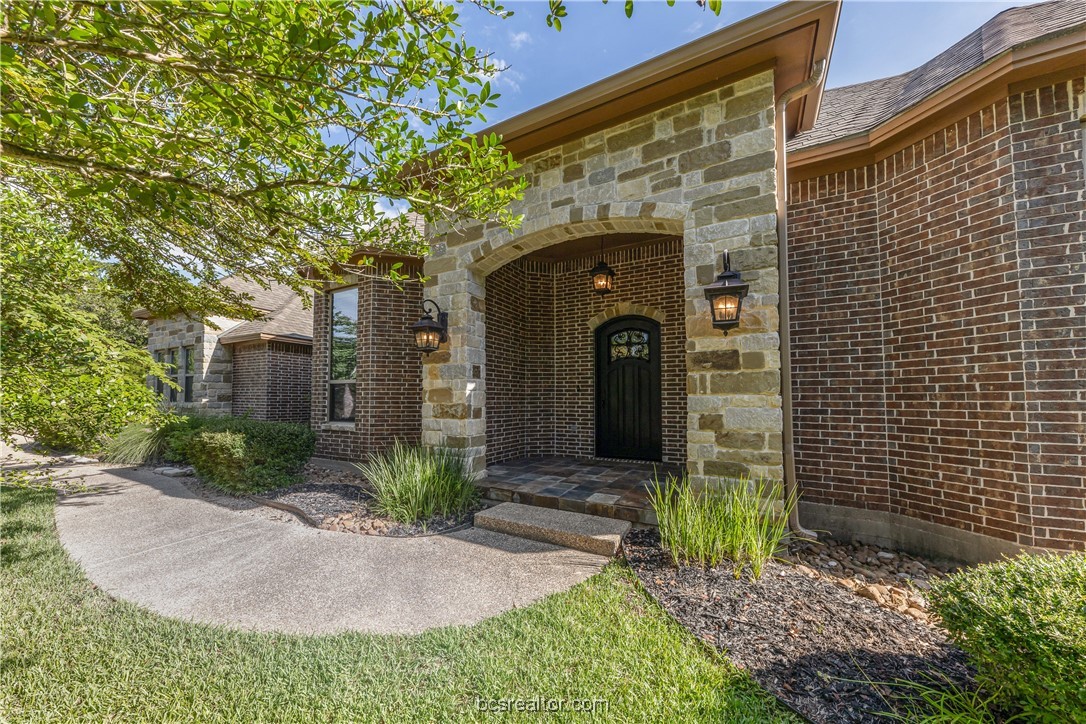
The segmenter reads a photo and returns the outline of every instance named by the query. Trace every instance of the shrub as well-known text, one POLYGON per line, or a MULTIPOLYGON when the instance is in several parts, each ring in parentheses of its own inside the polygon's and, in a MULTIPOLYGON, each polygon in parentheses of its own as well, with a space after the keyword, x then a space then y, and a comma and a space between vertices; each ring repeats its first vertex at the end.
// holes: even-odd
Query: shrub
POLYGON ((163 459, 168 462, 181 463, 190 463, 189 446, 194 436, 207 424, 213 424, 217 418, 195 415, 180 418, 164 426, 165 443, 163 454, 163 459))
POLYGON ((5 368, 3 391, 3 420, 0 424, 0 432, 26 435, 48 448, 93 453, 100 451, 108 440, 131 422, 153 417, 159 398, 146 384, 144 375, 131 374, 124 370, 109 374, 94 374, 58 375, 46 381, 31 378, 22 371, 5 368))
POLYGON ((1063 556, 1022 554, 1013 559, 963 570, 935 584, 931 594, 932 604, 953 640, 969 655, 977 669, 980 685, 996 694, 1001 704, 1021 711, 1025 718, 1034 721, 1086 721, 1086 590, 1086 554, 1078 553, 1063 556))
POLYGON ((246 475, 248 466, 246 436, 241 433, 224 430, 218 431, 204 429, 198 431, 191 437, 188 449, 190 462, 204 481, 218 488, 237 493, 256 492, 259 488, 247 482, 246 475))
POLYGON ((657 477, 650 491, 650 502, 657 516, 662 545, 676 564, 696 564, 713 568, 726 559, 732 561, 737 579, 747 565, 755 579, 761 575, 765 563, 773 557, 787 532, 787 517, 795 503, 795 496, 782 496, 782 483, 761 478, 755 481, 744 478, 731 481, 721 490, 694 491, 685 475, 680 478, 669 476, 663 484, 657 477), (782 509, 776 511, 774 501, 783 501, 782 509))
POLYGON ((195 416, 167 425, 166 458, 173 461, 190 463, 205 482, 226 492, 234 494, 254 493, 287 486, 300 480, 299 473, 314 451, 315 437, 312 431, 304 425, 258 421, 245 418, 195 416))
POLYGON ((145 464, 163 458, 166 451, 168 435, 173 426, 177 424, 178 418, 169 412, 148 422, 135 422, 126 426, 106 444, 105 459, 110 462, 137 465, 145 464))
POLYGON ((477 501, 479 493, 461 455, 453 450, 405 445, 397 442, 390 450, 372 456, 368 463, 356 466, 374 488, 377 511, 401 523, 427 520, 435 515, 449 516, 466 512, 477 501))

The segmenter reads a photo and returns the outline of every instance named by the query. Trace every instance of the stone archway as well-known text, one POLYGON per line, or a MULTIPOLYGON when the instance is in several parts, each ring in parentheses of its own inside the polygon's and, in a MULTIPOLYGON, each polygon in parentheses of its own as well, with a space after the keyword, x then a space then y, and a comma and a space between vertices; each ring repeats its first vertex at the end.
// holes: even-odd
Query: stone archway
POLYGON ((466 256, 467 266, 483 276, 522 256, 554 245, 584 237, 621 233, 638 233, 683 236, 686 213, 685 205, 670 203, 624 203, 591 205, 583 207, 563 207, 543 217, 534 217, 526 220, 516 236, 501 232, 474 246, 466 256))
POLYGON ((459 239, 451 237, 446 240, 448 255, 427 263, 427 275, 440 275, 440 283, 426 292, 450 314, 450 342, 447 350, 433 355, 425 363, 424 380, 423 443, 434 445, 450 445, 464 450, 474 472, 484 475, 487 455, 486 417, 486 322, 487 276, 535 251, 580 238, 621 233, 635 233, 682 238, 685 221, 685 207, 677 204, 625 203, 563 208, 557 212, 525 222, 520 234, 515 236, 502 232, 485 234, 473 243, 456 244, 459 239))
POLYGON ((684 376, 686 465, 696 484, 716 476, 743 473, 782 476, 777 274, 775 140, 772 71, 763 71, 672 106, 661 108, 519 160, 530 187, 511 210, 525 219, 515 234, 485 222, 437 236, 425 264, 426 294, 449 313, 449 343, 425 360, 422 442, 462 449, 474 473, 485 473, 487 388, 486 321, 487 275, 530 253, 568 240, 599 235, 642 232, 682 238, 682 322, 685 343, 677 374, 684 376), (740 326, 725 336, 712 328, 702 287, 715 279, 724 250, 751 285, 740 326))

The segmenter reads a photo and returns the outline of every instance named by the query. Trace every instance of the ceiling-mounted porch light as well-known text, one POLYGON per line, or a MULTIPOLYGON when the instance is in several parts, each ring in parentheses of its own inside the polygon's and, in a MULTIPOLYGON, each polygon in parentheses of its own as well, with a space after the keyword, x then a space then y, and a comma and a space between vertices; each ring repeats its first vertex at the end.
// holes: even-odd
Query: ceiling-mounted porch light
POLYGON ((589 272, 592 284, 593 291, 602 296, 609 294, 613 291, 615 274, 614 270, 606 264, 603 258, 604 242, 603 237, 600 237, 600 260, 596 266, 589 272))
POLYGON ((416 347, 419 351, 426 355, 437 350, 441 344, 447 342, 448 314, 441 311, 440 307, 434 301, 427 299, 422 302, 423 315, 419 320, 408 327, 414 336, 416 347), (427 308, 427 303, 433 307, 433 315, 427 308), (437 319, 433 318, 436 313, 437 319))
POLYGON ((742 301, 749 291, 749 285, 742 282, 740 273, 731 270, 729 254, 726 250, 723 254, 723 272, 717 276, 716 280, 704 289, 705 296, 709 300, 713 327, 722 330, 725 334, 739 324, 742 301))
POLYGON ((614 270, 610 267, 601 259, 597 265, 590 272, 593 291, 602 296, 613 292, 615 274, 614 270))

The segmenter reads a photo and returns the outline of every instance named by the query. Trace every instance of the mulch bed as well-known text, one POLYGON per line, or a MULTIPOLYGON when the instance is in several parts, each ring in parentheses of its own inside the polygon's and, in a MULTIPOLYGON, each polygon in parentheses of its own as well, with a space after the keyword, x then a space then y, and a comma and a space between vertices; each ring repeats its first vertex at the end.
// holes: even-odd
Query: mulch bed
POLYGON ((370 496, 368 492, 358 485, 340 484, 323 484, 306 482, 259 494, 255 497, 289 505, 301 510, 311 522, 318 526, 328 518, 347 513, 352 513, 364 507, 370 496))
POLYGON ((322 529, 338 532, 399 537, 411 537, 447 533, 472 526, 474 513, 484 506, 480 505, 463 514, 454 516, 435 516, 426 521, 405 524, 383 517, 373 509, 373 495, 360 478, 355 482, 323 482, 330 478, 341 480, 352 476, 323 471, 314 471, 307 468, 305 482, 253 496, 258 502, 269 503, 278 507, 285 506, 293 512, 301 514, 308 523, 322 529))
POLYGON ((737 581, 729 565, 707 570, 694 567, 676 568, 660 546, 656 530, 636 530, 627 535, 623 545, 624 555, 646 589, 675 619, 705 643, 726 654, 734 664, 749 671, 756 681, 800 714, 815 722, 861 722, 886 721, 879 713, 907 711, 909 690, 880 683, 906 680, 932 684, 946 679, 965 689, 972 688, 972 674, 963 652, 949 643, 938 629, 881 606, 821 577, 812 577, 788 563, 769 562, 759 580, 753 582, 746 573, 737 581))

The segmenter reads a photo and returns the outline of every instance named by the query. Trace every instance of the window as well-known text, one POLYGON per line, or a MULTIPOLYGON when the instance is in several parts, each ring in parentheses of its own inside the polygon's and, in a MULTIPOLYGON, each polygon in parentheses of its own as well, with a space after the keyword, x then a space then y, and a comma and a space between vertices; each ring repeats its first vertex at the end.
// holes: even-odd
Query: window
MULTIPOLYGON (((169 349, 166 354, 165 365, 168 371, 172 375, 176 375, 177 369, 177 350, 173 349, 169 349)), ((177 390, 171 386, 169 389, 169 402, 177 402, 177 390)))
POLYGON ((649 361, 649 332, 635 329, 629 329, 612 334, 609 339, 610 355, 610 361, 628 358, 638 359, 649 361))
POLYGON ((182 389, 183 399, 184 402, 193 402, 193 387, 195 371, 195 357, 194 346, 182 347, 182 361, 178 376, 178 383, 182 389))
MULTIPOLYGON (((153 387, 157 395, 163 395, 165 389, 163 380, 156 376, 153 381, 153 387)), ((164 363, 164 351, 159 350, 154 353, 154 360, 161 365, 164 363)))
POLYGON ((335 291, 330 294, 330 317, 329 419, 333 421, 353 421, 355 417, 355 382, 357 351, 358 288, 350 288, 335 291))

